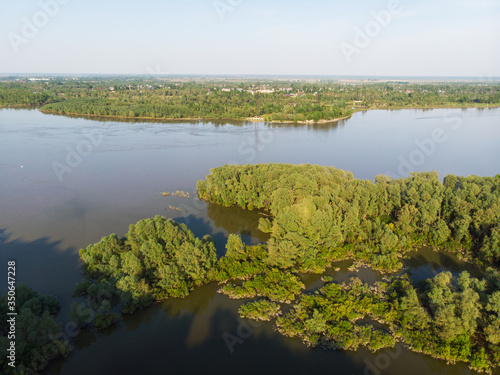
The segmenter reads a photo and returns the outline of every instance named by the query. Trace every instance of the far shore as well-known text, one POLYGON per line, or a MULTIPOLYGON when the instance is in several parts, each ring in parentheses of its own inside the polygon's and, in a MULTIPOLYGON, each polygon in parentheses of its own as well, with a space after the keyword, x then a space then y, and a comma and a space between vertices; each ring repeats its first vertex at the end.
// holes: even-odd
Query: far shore
POLYGON ((500 105, 464 105, 458 106, 444 105, 426 106, 404 107, 405 106, 398 107, 378 106, 367 108, 355 108, 350 115, 339 118, 329 119, 323 119, 316 122, 314 120, 296 121, 288 121, 270 120, 251 118, 204 118, 200 117, 186 118, 166 118, 144 117, 117 116, 111 115, 99 115, 80 113, 62 113, 55 111, 47 111, 35 106, 22 105, 2 106, 0 104, 0 108, 17 108, 22 109, 37 108, 41 113, 71 117, 74 116, 93 118, 101 118, 123 120, 142 120, 162 122, 175 121, 184 122, 191 121, 237 121, 258 122, 282 124, 320 125, 338 122, 349 118, 356 113, 374 110, 382 110, 425 109, 458 109, 479 108, 483 109, 488 108, 498 108, 500 105))

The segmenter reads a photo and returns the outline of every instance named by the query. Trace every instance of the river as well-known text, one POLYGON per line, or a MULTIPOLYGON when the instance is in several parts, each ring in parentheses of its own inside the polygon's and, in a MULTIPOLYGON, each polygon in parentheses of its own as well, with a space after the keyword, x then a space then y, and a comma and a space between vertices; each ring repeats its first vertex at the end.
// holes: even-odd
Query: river
MULTIPOLYGON (((158 214, 186 223, 197 236, 211 234, 216 241, 218 253, 222 256, 228 233, 240 233, 247 243, 265 242, 268 237, 257 230, 258 213, 208 204, 196 199, 196 181, 204 178, 211 168, 230 163, 244 164, 273 162, 330 165, 352 172, 356 178, 372 179, 379 174, 405 177, 412 171, 437 170, 442 177, 447 174, 493 176, 500 173, 500 108, 373 111, 356 113, 350 119, 326 125, 304 126, 240 122, 199 122, 195 123, 125 122, 46 115, 34 110, 0 109, 0 265, 16 259, 18 282, 25 282, 38 292, 57 296, 63 307, 58 321, 65 325, 71 302, 86 302, 72 297, 72 290, 81 278, 78 250, 111 233, 126 234, 129 224, 158 214), (163 196, 162 192, 174 192, 178 190, 190 192, 191 198, 163 196)), ((46 372, 53 375, 108 374, 235 374, 275 373, 304 374, 316 372, 342 374, 469 374, 466 364, 452 365, 404 349, 372 354, 365 350, 354 352, 336 352, 319 349, 309 350, 299 341, 283 337, 273 331, 271 322, 252 326, 238 319, 237 310, 241 302, 216 293, 216 286, 208 285, 196 290, 184 300, 170 300, 126 317, 124 321, 98 335, 84 331, 70 340, 74 350, 68 358, 54 361, 46 372), (237 340, 228 346, 228 338, 237 340)), ((415 279, 424 279, 446 269, 456 273, 465 268, 476 277, 480 271, 448 254, 423 249, 413 253, 405 263, 415 279)), ((339 282, 356 275, 368 282, 379 280, 381 275, 367 269, 351 273, 348 261, 329 271, 339 282)), ((318 276, 304 275, 309 291, 322 286, 318 276)), ((0 292, 5 293, 7 285, 3 282, 0 292)))

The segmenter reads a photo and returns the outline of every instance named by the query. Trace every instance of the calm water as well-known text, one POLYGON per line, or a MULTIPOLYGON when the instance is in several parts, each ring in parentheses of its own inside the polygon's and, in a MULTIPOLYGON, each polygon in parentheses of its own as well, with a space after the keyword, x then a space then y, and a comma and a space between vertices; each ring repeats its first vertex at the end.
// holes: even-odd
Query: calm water
MULTIPOLYGON (((500 172, 500 109, 469 110, 427 110, 373 111, 355 114, 351 119, 336 124, 316 126, 274 125, 243 123, 136 123, 92 120, 44 115, 35 110, 0 110, 0 265, 11 259, 17 260, 18 278, 40 292, 58 295, 62 305, 61 322, 65 324, 67 313, 72 302, 71 291, 80 279, 78 250, 111 233, 125 234, 130 223, 158 214, 184 222, 199 236, 209 233, 215 238, 219 254, 223 254, 228 233, 241 233, 248 243, 264 242, 268 238, 257 230, 258 213, 206 204, 195 199, 195 184, 213 168, 228 163, 254 163, 275 162, 331 165, 354 172, 354 177, 372 179, 378 174, 407 175, 413 170, 437 170, 442 176, 446 174, 494 176, 500 172), (161 192, 189 191, 192 198, 162 197, 161 192)), ((170 300, 130 316, 117 326, 97 336, 88 332, 80 334, 71 341, 75 349, 69 358, 55 362, 47 372, 54 375, 192 373, 229 374, 334 372, 340 374, 386 373, 391 374, 469 374, 465 365, 447 366, 439 361, 403 350, 399 353, 338 352, 306 349, 299 341, 288 339, 274 333, 270 322, 251 327, 239 321, 236 310, 241 303, 216 293, 216 287, 208 285, 197 290, 184 300, 170 300), (232 354, 223 338, 226 332, 240 338, 232 354)), ((445 269, 457 273, 466 267, 476 277, 479 271, 458 261, 453 255, 421 250, 404 262, 415 279, 425 279, 445 269)), ((349 271, 350 262, 343 262, 328 272, 340 282, 356 275, 369 283, 381 278, 371 270, 349 271)), ((304 275, 309 291, 322 285, 318 276, 304 275)), ((6 286, 1 284, 0 292, 5 293, 6 286)))

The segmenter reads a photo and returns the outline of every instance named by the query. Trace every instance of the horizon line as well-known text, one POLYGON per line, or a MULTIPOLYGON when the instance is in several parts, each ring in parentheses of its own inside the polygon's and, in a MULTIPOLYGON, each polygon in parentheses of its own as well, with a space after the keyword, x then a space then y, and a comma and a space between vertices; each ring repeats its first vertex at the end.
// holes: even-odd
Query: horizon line
POLYGON ((18 73, 12 73, 0 72, 0 76, 6 77, 37 76, 60 76, 64 77, 79 76, 107 77, 111 76, 116 77, 147 77, 151 78, 184 77, 247 77, 257 78, 259 77, 272 78, 349 78, 355 78, 376 79, 387 78, 398 79, 402 78, 409 79, 461 79, 486 80, 500 80, 500 76, 469 76, 465 75, 461 76, 453 75, 448 76, 442 75, 368 75, 361 74, 359 75, 344 75, 322 74, 239 74, 223 73, 219 74, 189 73, 169 73, 162 74, 140 73, 53 73, 32 73, 28 72, 18 73))

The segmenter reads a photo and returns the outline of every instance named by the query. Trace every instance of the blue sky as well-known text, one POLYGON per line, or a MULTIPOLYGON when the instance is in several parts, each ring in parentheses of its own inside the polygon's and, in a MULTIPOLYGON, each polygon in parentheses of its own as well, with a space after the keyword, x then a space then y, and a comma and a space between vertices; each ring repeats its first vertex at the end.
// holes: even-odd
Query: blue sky
POLYGON ((156 73, 175 74, 243 74, 437 76, 470 76, 483 77, 500 76, 500 0, 396 0, 386 1, 372 0, 330 1, 316 0, 303 1, 289 0, 193 0, 171 1, 144 0, 140 2, 127 0, 13 0, 0 2, 0 73, 71 73, 140 74, 156 73))

